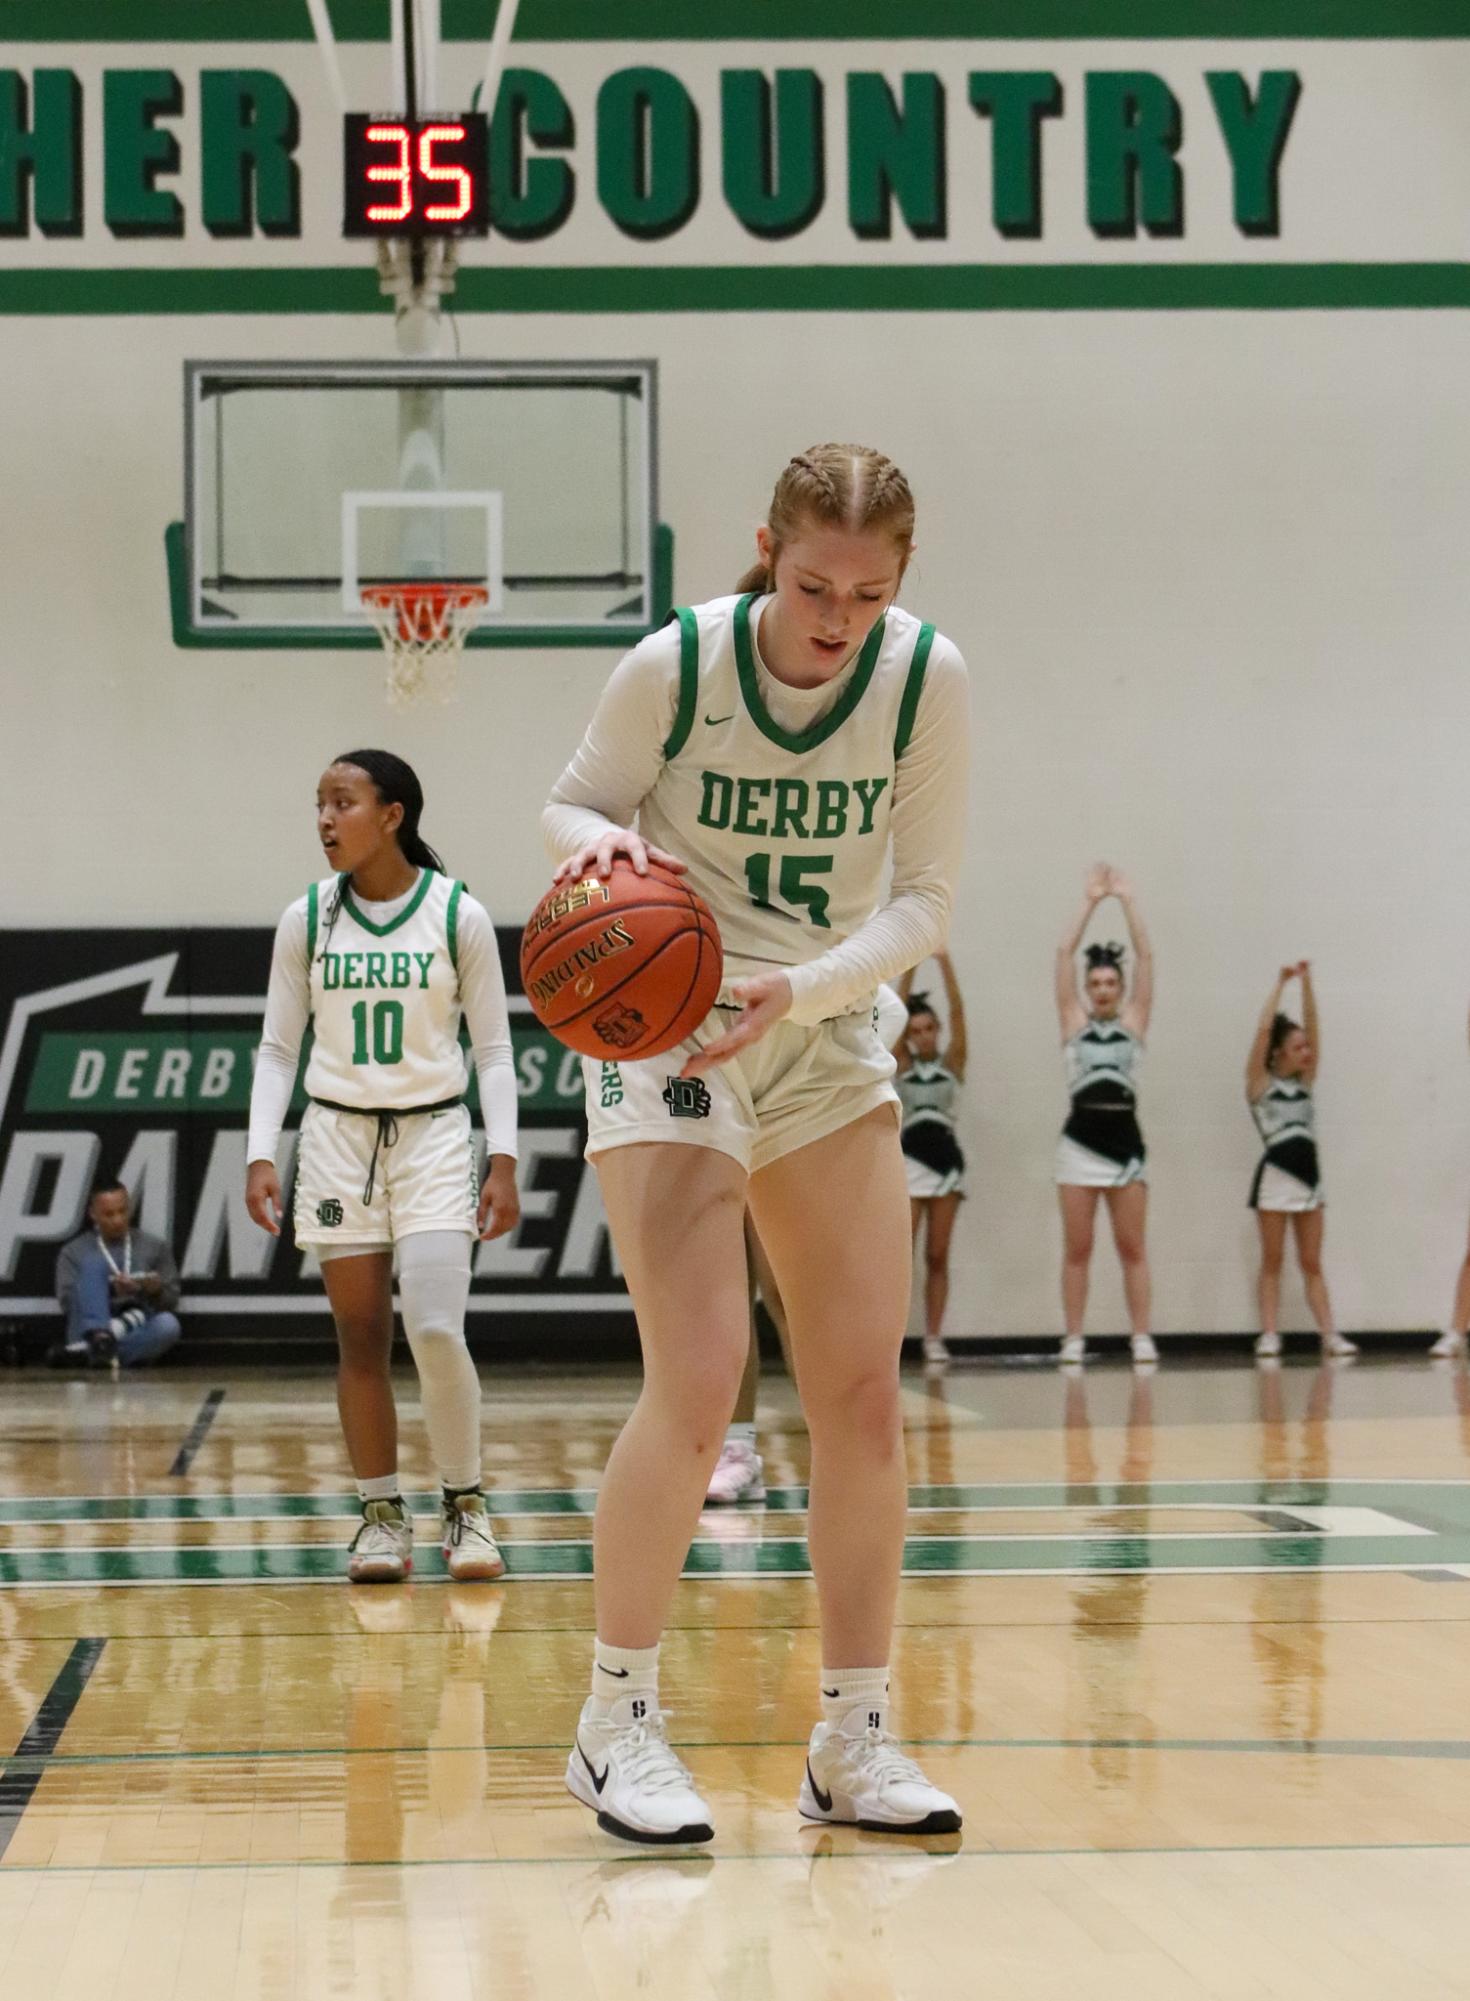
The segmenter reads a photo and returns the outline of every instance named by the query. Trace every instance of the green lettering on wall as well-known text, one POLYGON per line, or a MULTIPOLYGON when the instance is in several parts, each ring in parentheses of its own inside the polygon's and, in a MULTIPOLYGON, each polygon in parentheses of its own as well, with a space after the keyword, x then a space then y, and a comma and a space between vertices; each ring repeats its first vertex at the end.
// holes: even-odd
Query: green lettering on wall
POLYGON ((515 67, 505 72, 496 101, 489 139, 489 203, 493 229, 513 241, 534 241, 555 233, 569 217, 575 198, 575 176, 567 160, 531 155, 527 149, 570 148, 576 139, 573 113, 557 83, 539 71, 515 67))
POLYGON ((815 70, 783 68, 775 73, 774 112, 772 85, 760 70, 725 70, 721 78, 723 187, 727 204, 745 229, 763 240, 780 240, 806 229, 819 212, 825 199, 824 88, 815 70))
POLYGON ((1064 101, 1062 81, 1051 71, 973 72, 969 79, 969 100, 974 110, 992 120, 992 216, 996 229, 1006 238, 1039 238, 1043 228, 1042 120, 1061 116, 1064 101))
POLYGON ((301 234, 300 179, 295 154, 300 135, 299 111, 293 96, 279 76, 264 70, 204 70, 200 78, 201 190, 202 220, 211 235, 221 238, 249 237, 258 229, 266 237, 296 237, 301 234))
POLYGON ((1254 104, 1244 77, 1237 72, 1208 71, 1206 79, 1232 165, 1234 217, 1237 228, 1247 237, 1280 235, 1280 165, 1303 86, 1298 71, 1263 71, 1254 104))
POLYGON ((1096 236, 1110 239, 1136 237, 1140 223, 1149 236, 1168 239, 1184 234, 1183 180, 1176 156, 1183 135, 1180 104, 1162 78, 1149 72, 1089 72, 1086 81, 1087 131, 1087 209, 1089 225, 1096 236))
POLYGON ((865 240, 888 240, 892 234, 892 210, 896 202, 911 234, 920 239, 943 238, 947 229, 947 190, 944 86, 938 76, 927 72, 905 73, 902 83, 902 106, 896 103, 886 79, 877 72, 852 72, 847 79, 849 199, 849 220, 855 235, 865 240))
POLYGON ((26 237, 30 232, 33 201, 35 225, 45 237, 80 236, 83 224, 82 86, 74 72, 62 69, 36 70, 30 91, 20 71, 0 70, 0 237, 26 237))
POLYGON ((671 73, 648 66, 619 70, 602 84, 597 101, 597 182, 600 201, 615 226, 625 234, 643 241, 663 239, 687 224, 698 204, 700 188, 699 121, 696 107, 685 85, 671 73))
POLYGON ((178 173, 181 155, 176 135, 154 124, 159 116, 176 116, 183 110, 184 92, 179 76, 166 69, 109 70, 104 73, 104 213, 108 228, 117 237, 178 237, 184 233, 184 210, 176 194, 157 185, 159 177, 178 173))

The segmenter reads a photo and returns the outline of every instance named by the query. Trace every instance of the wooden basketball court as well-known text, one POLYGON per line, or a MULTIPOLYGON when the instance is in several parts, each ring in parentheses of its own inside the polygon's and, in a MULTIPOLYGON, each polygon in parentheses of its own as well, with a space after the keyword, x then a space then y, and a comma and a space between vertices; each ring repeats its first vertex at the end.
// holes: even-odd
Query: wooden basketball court
POLYGON ((489 1373, 487 1459, 512 1575, 500 1586, 451 1587, 441 1575, 412 1380, 403 1378, 406 1483, 420 1494, 420 1553, 411 1587, 348 1587, 339 1576, 353 1508, 328 1374, 10 1380, 0 1468, 0 1804, 0 1992, 10 2001, 259 1997, 721 1997, 977 1994, 1169 2001, 1469 1995, 1462 1888, 1470 1837, 1465 1643, 1470 1627, 1470 1374, 1408 1358, 1345 1369, 1167 1366, 1151 1378, 1095 1363, 1085 1376, 989 1367, 905 1379, 913 1503, 897 1656, 900 1728, 967 1813, 963 1836, 913 1844, 804 1826, 793 1811, 819 1664, 804 1544, 805 1439, 785 1384, 766 1396, 767 1506, 705 1515, 663 1654, 673 1734, 718 1813, 712 1852, 650 1856, 603 1835, 561 1783, 590 1653, 589 1510, 606 1450, 635 1387, 630 1373, 489 1373))

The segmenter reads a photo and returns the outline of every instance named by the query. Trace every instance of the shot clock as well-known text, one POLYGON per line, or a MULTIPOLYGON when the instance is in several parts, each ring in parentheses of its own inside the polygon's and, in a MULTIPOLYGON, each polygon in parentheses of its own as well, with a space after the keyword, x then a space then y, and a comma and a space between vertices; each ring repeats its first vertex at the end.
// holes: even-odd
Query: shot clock
POLYGON ((344 235, 351 237, 419 237, 441 235, 486 235, 489 225, 487 166, 487 116, 482 112, 449 117, 417 118, 347 114, 344 120, 344 235))

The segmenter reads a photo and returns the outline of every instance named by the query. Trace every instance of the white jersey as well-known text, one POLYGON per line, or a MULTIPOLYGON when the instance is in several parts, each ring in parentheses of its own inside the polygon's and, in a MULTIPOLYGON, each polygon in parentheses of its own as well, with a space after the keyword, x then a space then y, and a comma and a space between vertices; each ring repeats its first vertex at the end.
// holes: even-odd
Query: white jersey
POLYGON ((1286 1140, 1307 1140, 1315 1143, 1315 1109, 1310 1087, 1295 1078, 1277 1078, 1273 1076, 1264 1093, 1251 1102, 1252 1117, 1268 1152, 1286 1140))
POLYGON ((894 606, 873 629, 833 706, 810 727, 793 733, 774 721, 762 697, 751 628, 752 596, 722 598, 677 613, 682 641, 679 705, 658 778, 639 806, 639 832, 689 863, 689 881, 713 909, 724 945, 729 979, 814 960, 866 923, 883 901, 895 772, 912 730, 935 630, 894 606))
POLYGON ((312 885, 305 898, 313 1044, 304 1083, 309 1096, 321 1102, 358 1109, 403 1109, 443 1104, 463 1097, 468 1072, 459 1037, 462 1012, 455 922, 463 884, 426 868, 402 912, 381 924, 363 914, 345 878, 329 877, 312 885))

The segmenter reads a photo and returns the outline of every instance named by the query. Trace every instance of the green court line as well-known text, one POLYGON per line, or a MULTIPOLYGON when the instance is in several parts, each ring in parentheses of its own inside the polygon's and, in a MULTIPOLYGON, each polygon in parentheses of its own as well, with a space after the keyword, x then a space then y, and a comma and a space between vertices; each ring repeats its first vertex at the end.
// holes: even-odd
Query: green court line
MULTIPOLYGON (((1397 1758, 1470 1761, 1470 1740, 1338 1740, 1316 1739, 1248 1740, 1177 1738, 954 1738, 905 1736, 905 1744, 921 1750, 986 1749, 1009 1750, 1122 1750, 1259 1755, 1278 1754, 1354 1758, 1397 1758)), ((355 1746, 56 1755, 9 1758, 7 1770, 236 1762, 248 1764, 307 1759, 465 1755, 499 1756, 559 1753, 567 1748, 566 1738, 547 1743, 355 1746)), ((680 1752, 720 1750, 806 1750, 806 1736, 794 1739, 713 1740, 674 1739, 680 1752)))
MULTIPOLYGON (((1470 262, 1426 262, 1058 264, 790 264, 461 268, 452 302, 456 311, 506 314, 670 314, 692 312, 900 312, 1434 310, 1470 307, 1470 262)), ((0 315, 255 315, 380 314, 384 308, 375 271, 351 266, 81 268, 56 265, 0 270, 0 315)))
MULTIPOLYGON (((1044 1510, 1170 1507, 1183 1503, 1227 1507, 1360 1506, 1395 1512, 1413 1521, 1431 1499, 1458 1525, 1470 1530, 1470 1480, 1245 1479, 1230 1480, 1067 1483, 1063 1482, 922 1484, 909 1487, 911 1511, 1000 1511, 1025 1508, 1044 1510)), ((143 1520, 190 1520, 353 1519, 361 1509, 356 1494, 344 1492, 317 1494, 255 1494, 0 1497, 0 1525, 143 1520)), ((496 1517, 590 1515, 598 1496, 595 1488, 489 1488, 486 1493, 496 1517)), ((808 1488, 772 1487, 764 1504, 708 1511, 730 1520, 807 1511, 808 1488)), ((415 1515, 436 1514, 440 1495, 427 1490, 404 1495, 415 1515)))

